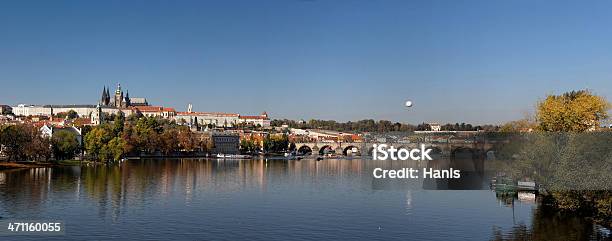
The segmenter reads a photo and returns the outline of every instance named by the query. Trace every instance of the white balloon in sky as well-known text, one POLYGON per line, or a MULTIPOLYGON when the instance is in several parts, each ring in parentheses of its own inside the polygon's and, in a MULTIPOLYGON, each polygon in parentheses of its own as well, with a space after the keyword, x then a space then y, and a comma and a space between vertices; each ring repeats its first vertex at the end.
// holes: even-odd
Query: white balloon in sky
POLYGON ((411 107, 413 103, 411 103, 413 102, 409 100, 405 102, 405 106, 407 107, 411 107))

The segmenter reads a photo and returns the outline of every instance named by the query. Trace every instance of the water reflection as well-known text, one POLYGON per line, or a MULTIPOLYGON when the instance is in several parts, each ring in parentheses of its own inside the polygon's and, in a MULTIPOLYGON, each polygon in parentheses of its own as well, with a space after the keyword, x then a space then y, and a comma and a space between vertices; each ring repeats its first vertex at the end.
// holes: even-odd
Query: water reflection
POLYGON ((497 227, 493 226, 493 236, 492 240, 536 240, 540 241, 559 240, 612 240, 608 229, 602 227, 591 223, 584 219, 569 215, 565 215, 541 208, 536 208, 532 222, 529 226, 523 223, 516 225, 509 231, 505 231, 497 227))
POLYGON ((442 240, 468 238, 506 240, 516 240, 526 237, 542 240, 568 240, 593 237, 593 226, 583 219, 544 215, 533 203, 527 203, 498 206, 495 193, 488 191, 430 191, 438 189, 486 188, 486 180, 475 161, 459 163, 441 159, 427 163, 415 161, 379 161, 356 159, 336 159, 291 161, 273 160, 229 160, 174 159, 130 161, 110 166, 103 165, 75 167, 30 169, 0 172, 0 216, 7 218, 59 218, 72 222, 72 230, 67 238, 82 239, 93 236, 103 239, 111 238, 109 230, 118 237, 144 240, 176 237, 177 233, 187 240, 214 237, 219 239, 260 238, 279 238, 321 239, 357 237, 371 239, 419 239, 442 240), (421 179, 384 180, 371 178, 373 168, 397 169, 405 167, 423 168, 432 167, 437 168, 458 167, 472 170, 468 184, 452 181, 433 181, 421 179))

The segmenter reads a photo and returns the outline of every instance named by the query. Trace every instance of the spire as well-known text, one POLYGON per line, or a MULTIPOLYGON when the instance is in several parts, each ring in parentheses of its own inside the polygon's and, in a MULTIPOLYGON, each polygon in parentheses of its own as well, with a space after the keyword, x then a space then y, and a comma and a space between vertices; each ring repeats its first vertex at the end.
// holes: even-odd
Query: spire
POLYGON ((106 93, 106 88, 104 85, 104 89, 103 89, 100 101, 102 103, 104 103, 106 96, 105 97, 106 93))
POLYGON ((126 90, 126 94, 124 98, 125 100, 126 107, 131 105, 131 103, 129 95, 129 90, 126 90))
POLYGON ((109 89, 111 88, 107 88, 105 85, 105 97, 103 101, 102 100, 102 105, 105 106, 106 106, 110 105, 110 98, 109 89))

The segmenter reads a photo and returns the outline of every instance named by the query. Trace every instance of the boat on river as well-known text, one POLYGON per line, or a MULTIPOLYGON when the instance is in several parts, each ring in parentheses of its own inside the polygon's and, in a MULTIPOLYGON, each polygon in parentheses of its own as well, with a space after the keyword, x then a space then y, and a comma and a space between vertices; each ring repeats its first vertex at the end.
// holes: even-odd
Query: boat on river
POLYGON ((504 175, 499 175, 492 178, 491 183, 491 189, 499 193, 514 194, 520 191, 534 192, 538 191, 538 185, 533 181, 516 181, 513 179, 504 175))

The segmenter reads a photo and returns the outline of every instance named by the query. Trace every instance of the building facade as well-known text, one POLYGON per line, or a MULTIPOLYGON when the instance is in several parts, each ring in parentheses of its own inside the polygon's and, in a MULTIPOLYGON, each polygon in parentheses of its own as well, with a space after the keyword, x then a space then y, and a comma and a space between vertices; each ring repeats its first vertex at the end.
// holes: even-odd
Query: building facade
POLYGON ((51 116, 53 112, 51 107, 49 106, 27 105, 23 104, 19 104, 19 105, 12 107, 13 114, 17 116, 51 116))
POLYGON ((197 125, 204 126, 211 125, 215 127, 234 127, 239 121, 240 114, 227 113, 211 112, 177 112, 174 118, 177 123, 182 124, 193 125, 197 125))
POLYGON ((135 110, 140 113, 144 116, 149 117, 158 117, 166 119, 174 119, 176 115, 176 112, 174 108, 171 108, 159 106, 136 106, 131 109, 135 110))
POLYGON ((261 115, 257 116, 239 116, 239 123, 241 123, 254 126, 265 127, 270 127, 271 123, 269 118, 267 112, 263 112, 261 115))
POLYGON ((177 112, 175 118, 176 123, 189 125, 191 126, 195 125, 204 126, 211 125, 214 127, 234 127, 240 124, 253 125, 251 126, 270 127, 270 120, 267 113, 265 112, 258 116, 242 116, 236 113, 207 112, 195 112, 191 111, 192 108, 190 104, 187 112, 177 112))
POLYGON ((220 154, 239 154, 240 137, 238 134, 223 132, 217 132, 212 134, 212 139, 214 144, 213 153, 220 154))

